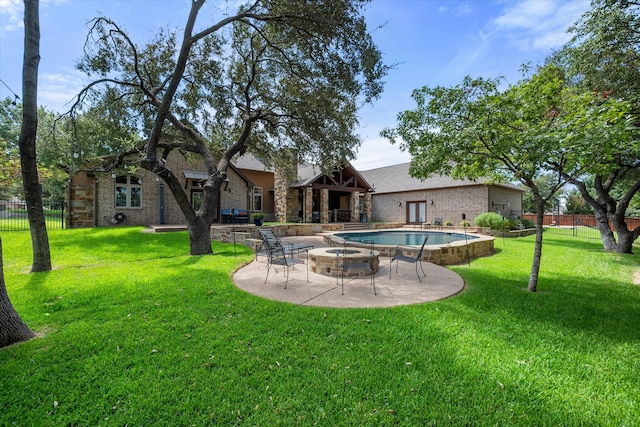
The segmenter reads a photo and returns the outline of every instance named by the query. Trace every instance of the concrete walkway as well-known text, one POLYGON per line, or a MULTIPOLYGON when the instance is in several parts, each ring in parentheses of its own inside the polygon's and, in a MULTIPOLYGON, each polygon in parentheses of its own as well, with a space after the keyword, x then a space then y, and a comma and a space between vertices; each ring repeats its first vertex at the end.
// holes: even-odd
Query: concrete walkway
MULTIPOLYGON (((238 287, 246 292, 266 298, 300 305, 341 308, 376 307, 387 307, 422 303, 447 298, 464 290, 464 282, 459 275, 443 267, 428 262, 422 263, 427 277, 422 277, 422 284, 417 278, 414 264, 401 262, 396 273, 395 263, 389 280, 389 258, 381 257, 379 270, 375 276, 377 295, 374 295, 369 276, 358 278, 345 278, 344 295, 341 294, 341 282, 334 277, 329 277, 307 271, 306 254, 302 253, 296 257, 296 263, 289 268, 289 280, 285 290, 285 270, 283 266, 275 265, 270 270, 267 283, 264 283, 267 271, 266 257, 261 256, 235 273, 232 279, 238 287)), ((283 237, 282 242, 313 244, 316 248, 327 246, 321 236, 283 237)))

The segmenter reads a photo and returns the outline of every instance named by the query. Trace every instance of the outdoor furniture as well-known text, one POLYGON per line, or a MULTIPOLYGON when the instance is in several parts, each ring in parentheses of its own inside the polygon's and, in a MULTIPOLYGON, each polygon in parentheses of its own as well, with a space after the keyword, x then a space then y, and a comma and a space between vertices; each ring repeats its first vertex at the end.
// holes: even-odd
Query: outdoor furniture
POLYGON ((437 217, 434 219, 433 226, 435 226, 442 227, 443 223, 443 218, 439 217, 437 217))
POLYGON ((396 261, 396 274, 398 270, 398 265, 399 261, 402 261, 416 264, 416 273, 418 278, 420 282, 422 282, 418 270, 418 263, 423 274, 426 278, 426 274, 423 269, 422 264, 422 257, 425 246, 428 240, 428 235, 424 240, 423 244, 415 256, 411 256, 409 252, 416 251, 416 246, 409 246, 397 245, 395 255, 391 258, 390 265, 389 274, 389 278, 391 278, 391 268, 393 261, 396 261))
POLYGON ((221 223, 226 224, 241 224, 239 223, 248 224, 249 222, 249 215, 247 209, 221 209, 221 223))
MULTIPOLYGON (((272 229, 258 229, 263 241, 261 246, 256 252, 256 260, 260 251, 267 257, 267 273, 264 284, 266 283, 268 278, 270 267, 274 264, 283 265, 285 268, 286 281, 285 282, 285 290, 288 283, 288 270, 290 265, 294 263, 293 256, 294 253, 299 253, 302 251, 308 252, 309 249, 313 249, 314 245, 302 244, 297 245, 281 242, 275 235, 272 229)), ((308 269, 307 271, 307 282, 308 280, 308 269)), ((307 263, 307 270, 308 268, 308 261, 307 263)))
MULTIPOLYGON (((350 271, 355 271, 359 272, 364 271, 370 271, 370 280, 374 291, 374 295, 377 295, 375 284, 376 261, 378 257, 379 253, 376 253, 373 240, 366 240, 358 242, 369 244, 368 255, 366 258, 360 258, 355 261, 346 256, 349 254, 348 243, 346 240, 342 251, 336 252, 341 273, 341 281, 342 295, 344 295, 344 275, 350 271)), ((338 279, 336 274, 336 283, 338 279)))

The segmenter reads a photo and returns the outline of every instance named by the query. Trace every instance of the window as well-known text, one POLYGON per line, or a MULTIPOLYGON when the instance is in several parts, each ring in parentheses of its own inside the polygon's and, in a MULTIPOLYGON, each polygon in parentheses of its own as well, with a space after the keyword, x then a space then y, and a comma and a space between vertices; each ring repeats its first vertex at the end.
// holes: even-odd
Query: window
POLYGON ((254 187, 253 190, 253 198, 252 196, 253 204, 253 211, 262 211, 263 209, 263 191, 262 187, 254 187))
POLYGON ((115 180, 116 181, 115 194, 115 206, 117 207, 132 208, 141 207, 142 193, 141 183, 142 183, 141 179, 136 176, 117 176, 115 180))

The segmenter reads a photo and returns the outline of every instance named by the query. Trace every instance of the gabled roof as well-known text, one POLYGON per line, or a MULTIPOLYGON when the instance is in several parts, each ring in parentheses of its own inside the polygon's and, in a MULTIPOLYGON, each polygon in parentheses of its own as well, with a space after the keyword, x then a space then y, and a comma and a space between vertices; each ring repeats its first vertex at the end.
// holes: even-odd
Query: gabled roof
POLYGON ((302 187, 306 186, 315 180, 323 175, 319 167, 309 163, 305 163, 298 166, 298 180, 292 183, 290 187, 302 187))
MULTIPOLYGON (((409 163, 400 164, 360 172, 364 177, 373 187, 376 194, 413 191, 429 189, 449 188, 466 186, 489 185, 486 179, 479 179, 475 181, 467 180, 458 180, 442 175, 436 175, 424 180, 409 176, 409 163)), ((518 191, 524 191, 523 189, 511 184, 491 184, 498 186, 518 191)))
POLYGON ((356 191, 365 192, 372 188, 367 180, 352 166, 347 162, 339 168, 335 170, 330 174, 325 174, 316 166, 306 163, 298 167, 298 180, 289 186, 294 188, 312 186, 315 188, 327 188, 340 191, 356 191))

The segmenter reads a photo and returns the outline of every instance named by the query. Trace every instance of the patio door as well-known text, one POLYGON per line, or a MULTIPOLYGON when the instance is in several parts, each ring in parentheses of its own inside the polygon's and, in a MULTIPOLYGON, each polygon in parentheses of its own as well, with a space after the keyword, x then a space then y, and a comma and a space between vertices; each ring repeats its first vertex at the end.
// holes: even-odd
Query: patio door
POLYGON ((426 201, 422 201, 420 202, 407 202, 407 223, 412 224, 421 223, 426 220, 426 201))

